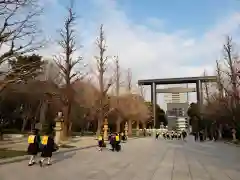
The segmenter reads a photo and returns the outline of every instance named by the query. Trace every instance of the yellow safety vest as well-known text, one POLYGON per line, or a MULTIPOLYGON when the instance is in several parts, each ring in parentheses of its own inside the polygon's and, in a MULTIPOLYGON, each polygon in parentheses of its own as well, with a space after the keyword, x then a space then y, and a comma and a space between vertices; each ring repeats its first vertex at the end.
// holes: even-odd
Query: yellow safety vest
POLYGON ((117 134, 116 139, 116 141, 119 141, 119 136, 117 134))
POLYGON ((43 145, 47 145, 48 141, 48 136, 42 136, 41 143, 43 145))
POLYGON ((102 141, 103 139, 102 135, 101 137, 100 135, 98 138, 99 141, 102 141))
POLYGON ((35 135, 30 135, 28 138, 28 144, 33 144, 35 140, 36 135, 35 137, 35 135))

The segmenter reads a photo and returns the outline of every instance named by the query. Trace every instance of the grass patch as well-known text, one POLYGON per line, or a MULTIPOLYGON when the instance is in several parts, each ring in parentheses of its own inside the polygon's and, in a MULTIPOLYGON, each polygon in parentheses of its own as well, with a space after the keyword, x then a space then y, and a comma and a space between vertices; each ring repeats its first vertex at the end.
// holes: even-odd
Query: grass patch
POLYGON ((27 154, 26 151, 11 150, 2 148, 0 148, 0 159, 9 158, 13 157, 22 156, 27 154))
POLYGON ((234 141, 230 141, 234 144, 239 145, 240 143, 240 141, 238 140, 234 141))
POLYGON ((60 145, 60 148, 65 148, 70 149, 71 148, 75 148, 76 146, 69 145, 65 144, 60 145))

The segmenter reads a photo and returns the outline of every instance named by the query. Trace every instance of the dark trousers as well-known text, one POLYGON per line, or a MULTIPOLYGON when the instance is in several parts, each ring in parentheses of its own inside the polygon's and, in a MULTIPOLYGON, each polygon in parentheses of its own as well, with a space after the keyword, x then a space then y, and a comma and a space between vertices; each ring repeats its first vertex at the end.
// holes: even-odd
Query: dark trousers
POLYGON ((199 135, 197 131, 196 133, 195 131, 194 136, 195 141, 198 141, 199 135))
POLYGON ((112 142, 111 145, 112 149, 110 150, 115 151, 116 147, 116 143, 112 142))
POLYGON ((200 133, 199 135, 201 143, 203 140, 204 142, 204 137, 203 133, 200 133))

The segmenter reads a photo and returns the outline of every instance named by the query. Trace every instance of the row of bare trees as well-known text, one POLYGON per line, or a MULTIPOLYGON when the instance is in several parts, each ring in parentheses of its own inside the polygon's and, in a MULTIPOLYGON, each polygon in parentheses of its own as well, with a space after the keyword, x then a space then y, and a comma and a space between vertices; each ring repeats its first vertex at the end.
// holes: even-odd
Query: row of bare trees
MULTIPOLYGON (((239 96, 240 91, 239 87, 240 83, 239 79, 240 75, 240 61, 237 49, 237 45, 235 44, 230 36, 227 36, 226 41, 223 47, 223 58, 216 61, 216 72, 217 82, 214 84, 204 83, 204 90, 206 95, 205 98, 205 102, 202 109, 203 117, 206 120, 207 124, 213 125, 215 127, 215 131, 218 131, 218 135, 222 138, 222 133, 228 133, 228 136, 232 137, 232 130, 236 131, 239 139, 240 135, 240 112, 239 114, 240 106, 239 96)), ((206 72, 203 74, 206 75, 206 72)))
POLYGON ((4 0, 0 2, 0 63, 2 67, 1 78, 2 76, 0 94, 1 99, 0 108, 4 115, 1 115, 1 124, 0 129, 4 125, 3 121, 18 118, 23 119, 23 130, 29 120, 31 125, 39 122, 43 125, 53 120, 57 111, 62 111, 64 116, 64 136, 66 137, 70 135, 74 125, 79 121, 95 122, 97 125, 97 133, 100 133, 105 118, 112 116, 117 126, 117 130, 120 131, 120 123, 124 121, 129 121, 129 126, 132 126, 132 121, 136 121, 139 128, 139 122, 145 123, 149 117, 148 109, 142 96, 132 93, 132 80, 130 70, 128 70, 127 77, 127 92, 121 93, 120 89, 123 79, 121 72, 119 57, 111 57, 107 55, 107 48, 103 25, 100 26, 99 33, 96 43, 99 54, 94 57, 97 68, 93 73, 88 71, 82 56, 77 56, 79 49, 78 50, 77 36, 74 25, 77 23, 75 13, 72 4, 67 10, 67 15, 65 19, 57 41, 60 48, 60 53, 56 54, 52 60, 44 60, 44 57, 31 54, 41 49, 43 44, 38 41, 42 38, 37 36, 40 32, 37 19, 42 11, 38 6, 38 0, 4 0), (114 74, 109 76, 109 65, 115 65, 114 74), (7 110, 11 107, 17 116, 12 117, 7 110), (111 94, 109 89, 115 89, 116 94, 111 94), (5 66, 3 65, 10 65, 10 67, 5 66), (25 99, 21 99, 24 95, 25 99), (3 107, 9 107, 4 109, 3 107))

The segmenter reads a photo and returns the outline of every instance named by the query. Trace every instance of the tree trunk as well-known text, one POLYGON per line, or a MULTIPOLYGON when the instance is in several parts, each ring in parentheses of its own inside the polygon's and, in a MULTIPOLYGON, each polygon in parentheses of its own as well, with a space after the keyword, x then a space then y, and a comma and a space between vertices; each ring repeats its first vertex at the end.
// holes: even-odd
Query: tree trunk
POLYGON ((48 104, 44 99, 41 103, 40 112, 40 118, 39 116, 41 125, 45 124, 46 118, 46 113, 48 108, 48 104))
POLYGON ((68 136, 72 136, 72 122, 69 122, 68 132, 68 136))
POLYGON ((103 120, 99 118, 98 117, 97 130, 96 135, 98 136, 101 132, 102 130, 102 126, 103 120))
POLYGON ((139 120, 137 120, 136 123, 136 136, 139 136, 139 120))
POLYGON ((63 125, 63 132, 61 137, 62 138, 60 139, 64 141, 68 139, 68 135, 66 134, 68 134, 69 126, 67 122, 64 122, 63 125))
POLYGON ((121 132, 121 118, 119 116, 116 122, 116 130, 117 132, 121 132))
POLYGON ((24 132, 25 129, 28 121, 28 118, 23 118, 22 129, 21 127, 21 132, 24 132))
POLYGON ((218 130, 218 135, 219 137, 217 138, 222 139, 222 125, 220 123, 218 130))
POLYGON ((3 131, 0 127, 0 140, 3 140, 3 131))
POLYGON ((142 124, 143 129, 146 129, 146 123, 144 121, 142 124))
POLYGON ((132 134, 132 120, 128 120, 128 135, 131 136, 132 134))
POLYGON ((63 139, 67 139, 69 135, 70 121, 70 116, 69 111, 70 113, 69 109, 70 107, 68 103, 67 106, 66 104, 63 110, 64 117, 63 130, 63 139))

